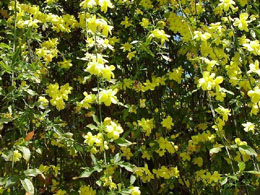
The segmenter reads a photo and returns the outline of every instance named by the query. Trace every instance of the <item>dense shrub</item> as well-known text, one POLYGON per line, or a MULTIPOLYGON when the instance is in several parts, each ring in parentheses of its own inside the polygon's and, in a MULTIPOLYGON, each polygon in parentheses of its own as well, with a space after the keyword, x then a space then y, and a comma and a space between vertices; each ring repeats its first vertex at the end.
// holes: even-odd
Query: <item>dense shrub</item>
POLYGON ((0 194, 54 194, 58 195, 71 194, 89 195, 100 194, 241 194, 251 194, 259 188, 260 139, 259 135, 260 77, 259 61, 260 51, 259 1, 255 0, 82 0, 11 1, 3 0, 0 4, 0 144, 0 194))

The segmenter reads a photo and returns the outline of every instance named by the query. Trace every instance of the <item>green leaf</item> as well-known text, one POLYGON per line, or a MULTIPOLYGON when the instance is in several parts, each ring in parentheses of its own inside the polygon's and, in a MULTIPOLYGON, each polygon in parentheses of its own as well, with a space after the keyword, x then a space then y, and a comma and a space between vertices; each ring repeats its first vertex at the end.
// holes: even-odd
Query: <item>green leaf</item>
POLYGON ((32 183, 29 179, 25 178, 27 179, 21 180, 20 180, 23 187, 24 187, 25 191, 29 193, 31 195, 35 194, 34 193, 34 187, 32 183))
POLYGON ((88 127, 88 128, 92 130, 98 130, 98 127, 92 124, 90 124, 86 126, 88 127))
POLYGON ((34 91, 30 89, 26 89, 28 90, 25 90, 29 95, 34 96, 38 94, 34 91))
POLYGON ((4 43, 0 43, 0 48, 3 49, 1 48, 11 49, 10 46, 4 43))
POLYGON ((120 153, 117 153, 114 158, 114 163, 118 163, 121 159, 121 157, 120 153))
POLYGON ((2 61, 0 61, 0 65, 2 68, 4 70, 8 73, 10 74, 12 71, 11 67, 6 64, 2 61))
POLYGON ((91 154, 91 158, 94 165, 97 165, 98 164, 96 158, 93 154, 91 154))
POLYGON ((114 142, 120 146, 122 147, 126 147, 132 145, 132 142, 129 141, 124 138, 120 138, 114 141, 114 142))
POLYGON ((221 180, 220 184, 223 185, 225 185, 227 183, 228 179, 227 177, 223 177, 221 180))
POLYGON ((92 173, 96 171, 94 168, 87 167, 85 171, 81 173, 82 174, 78 177, 75 177, 72 179, 76 180, 74 179, 84 178, 88 178, 92 173))
POLYGON ((16 183, 18 182, 16 181, 19 181, 18 177, 14 176, 10 177, 9 177, 6 182, 5 187, 5 188, 9 188, 10 187, 16 183))
POLYGON ((142 44, 141 47, 141 49, 145 51, 147 53, 153 57, 155 56, 151 50, 146 46, 142 44))
POLYGON ((235 176, 229 175, 228 177, 234 180, 238 181, 238 178, 235 176))
POLYGON ((223 146, 221 147, 217 147, 210 149, 210 154, 214 154, 220 152, 223 146))
POLYGON ((99 124, 99 120, 97 116, 95 115, 92 116, 95 123, 98 124, 99 124))
POLYGON ((37 177, 35 176, 40 175, 44 178, 45 178, 41 171, 40 170, 35 168, 36 169, 28 169, 25 171, 24 172, 25 175, 31 177, 37 177))
POLYGON ((258 175, 260 175, 260 172, 258 171, 254 171, 256 170, 252 171, 244 171, 247 173, 258 175))
POLYGON ((249 146, 243 145, 241 146, 239 146, 239 151, 242 152, 242 151, 251 156, 257 156, 257 154, 255 150, 249 146))
POLYGON ((238 164, 239 170, 240 172, 244 171, 244 170, 246 166, 244 162, 239 162, 238 164))
POLYGON ((23 158, 28 162, 30 158, 31 154, 30 150, 26 147, 22 146, 18 146, 18 148, 23 154, 23 158))
POLYGON ((136 176, 135 175, 131 175, 130 178, 130 185, 133 185, 136 180, 136 176))
POLYGON ((126 169, 127 171, 132 172, 134 171, 134 168, 135 166, 127 162, 123 162, 119 164, 119 166, 126 169))

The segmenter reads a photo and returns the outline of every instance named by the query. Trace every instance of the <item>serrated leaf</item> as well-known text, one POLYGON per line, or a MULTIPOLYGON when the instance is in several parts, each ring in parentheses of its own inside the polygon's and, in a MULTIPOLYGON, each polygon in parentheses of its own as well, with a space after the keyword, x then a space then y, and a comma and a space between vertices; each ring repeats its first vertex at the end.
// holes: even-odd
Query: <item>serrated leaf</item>
POLYGON ((239 151, 241 152, 242 151, 251 156, 257 156, 257 154, 255 150, 249 146, 243 145, 241 146, 239 146, 239 151))
POLYGON ((23 187, 24 187, 25 191, 29 193, 31 195, 35 194, 34 193, 34 187, 32 183, 29 179, 25 178, 27 179, 21 180, 20 180, 23 187))

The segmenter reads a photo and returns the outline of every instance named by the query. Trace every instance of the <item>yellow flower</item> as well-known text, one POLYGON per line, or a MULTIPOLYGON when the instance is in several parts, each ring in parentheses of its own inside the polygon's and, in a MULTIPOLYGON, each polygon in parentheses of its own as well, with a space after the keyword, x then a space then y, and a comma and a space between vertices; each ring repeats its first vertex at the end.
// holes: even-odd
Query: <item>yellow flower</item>
POLYGON ((147 119, 143 118, 140 120, 138 120, 138 125, 142 127, 142 128, 146 134, 144 135, 149 136, 151 133, 151 131, 154 127, 153 123, 153 119, 147 119))
POLYGON ((13 158, 14 162, 16 162, 20 161, 20 160, 22 156, 22 154, 17 150, 16 149, 13 153, 13 158))
POLYGON ((109 8, 113 8, 113 5, 110 0, 99 0, 99 4, 101 7, 101 12, 102 10, 105 14, 107 11, 108 6, 109 8))
POLYGON ((111 118, 107 117, 104 120, 104 124, 106 125, 105 128, 105 132, 107 132, 107 134, 108 138, 112 138, 114 140, 118 139, 121 133, 123 133, 123 129, 120 124, 117 123, 112 121, 111 118))
POLYGON ((188 161, 192 160, 191 159, 191 158, 189 154, 185 152, 181 153, 180 155, 184 162, 185 161, 187 160, 188 161))
POLYGON ((83 9, 90 8, 91 8, 96 5, 96 1, 94 0, 85 0, 81 2, 80 5, 83 9))
POLYGON ((150 39, 154 37, 159 39, 161 40, 161 44, 164 44, 165 41, 169 41, 168 37, 170 37, 169 35, 165 34, 165 31, 163 30, 156 29, 154 30, 153 30, 149 36, 150 39))
POLYGON ((101 70, 102 78, 109 80, 108 81, 112 79, 110 78, 114 78, 114 73, 111 71, 115 70, 115 67, 112 65, 108 66, 106 66, 101 70))
POLYGON ((248 13, 242 13, 241 12, 240 17, 238 20, 236 17, 234 24, 234 26, 239 26, 237 27, 241 30, 247 31, 246 32, 250 31, 248 29, 248 22, 247 20, 249 16, 248 13))
POLYGON ((69 69, 72 65, 71 60, 67 60, 65 58, 63 62, 58 62, 58 65, 62 67, 60 68, 69 69))
POLYGON ((140 5, 147 9, 149 9, 153 8, 152 2, 149 0, 141 0, 140 3, 140 5))
POLYGON ((118 100, 116 96, 115 96, 117 92, 117 90, 107 89, 109 90, 102 90, 99 95, 99 101, 100 103, 104 103, 106 106, 110 106, 112 104, 110 103, 117 104, 118 100))
POLYGON ((142 18, 142 22, 140 22, 140 25, 145 28, 147 28, 149 24, 149 20, 146 18, 142 18))
POLYGON ((133 155, 130 149, 130 148, 125 147, 121 147, 122 152, 123 152, 122 156, 125 156, 127 160, 131 160, 130 159, 133 155))
POLYGON ((171 116, 167 116, 167 118, 166 118, 161 122, 162 126, 169 130, 173 127, 171 126, 174 126, 174 123, 172 121, 172 117, 171 116))
POLYGON ((213 171, 215 172, 211 175, 210 180, 210 182, 217 182, 221 179, 221 175, 216 171, 213 171))
POLYGON ((129 19, 126 15, 124 21, 120 22, 122 23, 120 24, 125 26, 125 28, 127 28, 132 25, 131 22, 128 21, 129 19))
POLYGON ((123 52, 130 51, 131 51, 132 45, 128 42, 127 42, 123 44, 122 45, 121 49, 123 49, 123 52))
POLYGON ((80 195, 96 195, 96 191, 91 188, 93 187, 87 186, 84 186, 80 187, 80 195))
POLYGON ((255 125, 253 123, 249 122, 241 124, 244 126, 244 131, 247 132, 252 131, 253 134, 255 130, 255 125))
POLYGON ((57 191, 54 195, 66 195, 67 192, 65 190, 61 190, 61 189, 57 191))
POLYGON ((146 99, 140 99, 140 108, 145 108, 146 104, 145 106, 146 99))
POLYGON ((130 186, 132 187, 130 187, 131 191, 131 195, 140 195, 141 194, 141 190, 140 192, 139 187, 130 186))
POLYGON ((252 90, 248 91, 248 96, 252 99, 250 100, 254 103, 258 103, 260 100, 260 90, 258 86, 257 86, 253 89, 255 90, 252 90))
POLYGON ((135 58, 136 51, 131 51, 133 52, 129 52, 127 56, 127 58, 131 61, 134 56, 135 58))
POLYGON ((169 78, 170 80, 174 80, 178 83, 180 84, 182 79, 183 69, 182 67, 178 67, 178 68, 172 70, 172 72, 168 73, 169 78))
POLYGON ((193 159, 193 163, 199 165, 197 166, 202 167, 203 163, 203 159, 200 157, 195 158, 193 159))
POLYGON ((235 3, 233 0, 220 0, 221 4, 220 2, 219 7, 225 9, 223 10, 227 12, 230 8, 233 9, 234 9, 234 6, 232 6, 236 4, 235 3))

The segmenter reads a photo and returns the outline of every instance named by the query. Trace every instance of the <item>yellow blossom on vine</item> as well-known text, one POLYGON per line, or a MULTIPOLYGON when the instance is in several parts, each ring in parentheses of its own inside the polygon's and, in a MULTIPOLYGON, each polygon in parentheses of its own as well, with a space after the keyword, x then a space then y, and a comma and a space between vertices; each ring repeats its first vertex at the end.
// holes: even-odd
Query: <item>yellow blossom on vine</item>
POLYGON ((68 69, 72 66, 71 60, 67 60, 65 58, 63 62, 58 62, 58 64, 61 68, 68 69))
POLYGON ((107 89, 109 90, 103 90, 99 93, 98 98, 99 96, 99 101, 100 103, 104 103, 106 106, 110 106, 112 104, 110 103, 117 104, 118 102, 118 100, 116 96, 115 96, 117 92, 117 90, 107 89))
POLYGON ((169 73, 168 74, 170 80, 174 80, 178 83, 180 84, 182 79, 181 77, 182 77, 183 72, 183 68, 181 67, 177 67, 179 68, 174 69, 169 73))
POLYGON ((258 86, 257 86, 252 90, 248 91, 248 96, 252 99, 250 100, 254 103, 258 103, 260 100, 260 90, 258 86))
POLYGON ((122 45, 121 49, 123 49, 123 52, 130 51, 131 51, 132 45, 128 42, 127 42, 123 44, 122 45))
POLYGON ((202 167, 203 163, 203 159, 200 157, 195 158, 193 159, 193 163, 199 165, 197 166, 202 167))
POLYGON ((16 149, 13 153, 13 161, 16 162, 20 161, 20 160, 22 156, 22 154, 17 150, 16 149))
POLYGON ((232 0, 220 0, 220 2, 219 7, 224 9, 225 12, 226 10, 226 12, 230 9, 234 9, 235 7, 234 8, 235 2, 232 0))
POLYGON ((174 126, 174 123, 172 121, 172 117, 171 116, 167 116, 161 123, 163 127, 164 127, 169 130, 173 127, 171 126, 174 126))
POLYGON ((140 22, 140 25, 145 28, 147 28, 149 24, 149 20, 146 18, 142 18, 142 22, 140 22))
POLYGON ((125 28, 127 28, 132 25, 130 21, 129 20, 129 19, 126 15, 124 21, 120 22, 122 23, 120 24, 125 26, 125 28))
POLYGON ((204 90, 210 90, 216 86, 217 86, 223 82, 223 78, 222 76, 218 76, 215 80, 214 77, 215 79, 215 73, 211 73, 207 71, 204 71, 203 74, 203 78, 199 79, 198 87, 200 87, 204 90))
POLYGON ((247 123, 243 123, 242 126, 244 127, 244 131, 247 132, 251 131, 253 134, 255 131, 255 127, 254 123, 248 122, 247 123))
POLYGON ((247 31, 246 32, 250 31, 248 29, 248 22, 247 20, 249 16, 248 13, 241 13, 238 20, 236 17, 234 24, 234 26, 239 26, 237 27, 241 30, 247 31))
POLYGON ((107 11, 108 6, 109 8, 113 8, 113 5, 110 0, 99 0, 99 4, 101 7, 101 12, 102 10, 105 14, 107 11))
POLYGON ((62 189, 58 190, 54 195, 66 195, 68 193, 64 190, 60 190, 62 189))
POLYGON ((109 138, 110 138, 114 140, 118 139, 121 133, 123 133, 123 129, 120 124, 117 123, 111 120, 111 118, 107 117, 104 120, 105 128, 105 132, 107 132, 108 139, 109 138))
POLYGON ((133 155, 130 149, 131 148, 125 147, 121 147, 121 149, 122 153, 123 151, 122 156, 125 156, 127 160, 131 160, 130 159, 133 155))
POLYGON ((140 120, 138 120, 138 125, 141 126, 144 131, 146 136, 149 136, 150 135, 152 130, 154 127, 153 123, 153 119, 147 119, 143 118, 140 120))
POLYGON ((157 38, 161 40, 161 44, 163 45, 165 41, 169 41, 169 39, 168 39, 170 36, 166 34, 164 30, 154 29, 156 30, 153 30, 149 36, 150 39, 154 38, 153 37, 157 38))
POLYGON ((141 194, 141 190, 140 192, 139 187, 130 186, 132 187, 130 187, 131 193, 131 195, 140 195, 141 194))
POLYGON ((129 52, 127 56, 127 58, 131 61, 134 56, 135 58, 136 51, 131 51, 133 52, 129 52))
POLYGON ((80 187, 80 195, 96 195, 96 191, 91 188, 93 187, 87 186, 84 186, 80 187))
POLYGON ((90 8, 91 8, 96 5, 96 0, 85 0, 81 2, 80 5, 83 9, 90 8))

